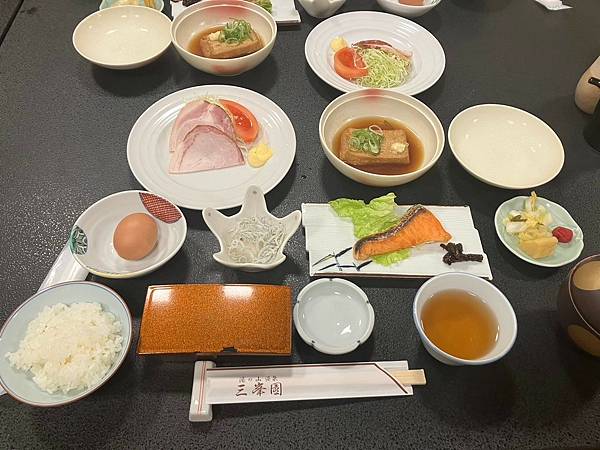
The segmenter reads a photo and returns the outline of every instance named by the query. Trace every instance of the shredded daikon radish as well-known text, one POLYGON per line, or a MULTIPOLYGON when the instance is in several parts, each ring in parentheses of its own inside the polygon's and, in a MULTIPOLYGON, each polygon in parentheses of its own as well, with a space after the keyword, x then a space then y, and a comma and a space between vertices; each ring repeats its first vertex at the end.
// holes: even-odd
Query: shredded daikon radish
POLYGON ((273 262, 285 239, 285 228, 282 224, 267 217, 242 218, 230 232, 231 236, 227 251, 233 262, 240 263, 244 263, 267 264, 273 262))

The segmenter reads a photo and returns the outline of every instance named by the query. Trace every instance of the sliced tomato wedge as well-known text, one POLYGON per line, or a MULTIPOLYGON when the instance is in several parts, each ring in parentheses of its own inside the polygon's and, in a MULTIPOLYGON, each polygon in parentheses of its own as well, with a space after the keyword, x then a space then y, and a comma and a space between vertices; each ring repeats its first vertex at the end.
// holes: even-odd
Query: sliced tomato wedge
POLYGON ((235 134, 246 143, 251 143, 255 141, 258 135, 260 128, 260 126, 255 116, 248 109, 236 102, 228 100, 221 99, 220 102, 223 107, 226 108, 233 117, 235 134))
POLYGON ((334 68, 337 74, 348 80, 359 78, 367 75, 368 71, 362 59, 353 48, 346 47, 337 51, 334 56, 334 68))

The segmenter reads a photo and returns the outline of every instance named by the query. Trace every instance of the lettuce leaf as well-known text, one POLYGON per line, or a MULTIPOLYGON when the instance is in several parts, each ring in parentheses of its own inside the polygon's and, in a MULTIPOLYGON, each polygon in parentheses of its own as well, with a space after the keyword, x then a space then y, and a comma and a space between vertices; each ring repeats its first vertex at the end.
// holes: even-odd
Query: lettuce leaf
MULTIPOLYGON (((384 196, 376 198, 367 203, 361 200, 348 199, 344 198, 334 200, 329 203, 338 216, 350 219, 353 224, 355 237, 359 239, 379 233, 387 230, 398 224, 400 219, 395 212, 396 205, 395 200, 396 197, 394 193, 390 193, 384 196)), ((371 259, 381 265, 388 266, 400 261, 409 257, 410 252, 407 248, 399 251, 383 255, 377 255, 371 259)))

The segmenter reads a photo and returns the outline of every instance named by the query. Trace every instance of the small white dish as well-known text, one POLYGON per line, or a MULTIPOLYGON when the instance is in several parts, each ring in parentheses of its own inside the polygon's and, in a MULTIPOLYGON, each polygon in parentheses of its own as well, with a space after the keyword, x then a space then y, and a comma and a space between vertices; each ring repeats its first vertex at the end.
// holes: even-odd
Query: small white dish
MULTIPOLYGON (((102 0, 98 10, 102 10, 110 7, 117 6, 121 6, 119 5, 113 5, 119 0, 102 0)), ((164 7, 164 1, 162 0, 153 0, 153 4, 152 8, 155 9, 159 11, 163 11, 164 7)), ((141 6, 146 6, 144 0, 136 0, 140 7, 141 6)))
POLYGON ((165 52, 171 43, 170 30, 171 22, 168 17, 157 10, 143 6, 115 6, 95 12, 85 18, 78 24, 73 33, 72 41, 76 50, 82 57, 95 64, 106 68, 123 70, 139 68, 152 62, 165 52))
POLYGON ((121 297, 111 289, 98 283, 83 281, 62 283, 52 286, 35 294, 20 305, 9 317, 0 331, 0 383, 9 395, 22 402, 33 406, 44 407, 50 407, 61 406, 81 399, 90 394, 104 384, 115 373, 126 357, 132 338, 132 319, 128 307, 121 297), (26 332, 28 324, 46 307, 60 303, 69 304, 78 302, 91 302, 101 304, 103 310, 114 314, 121 324, 122 348, 113 365, 98 384, 82 390, 70 391, 66 394, 59 392, 52 394, 46 392, 39 388, 32 379, 31 373, 14 369, 5 357, 5 353, 16 351, 26 332))
POLYGON ((427 172, 438 160, 444 148, 445 136, 443 127, 436 114, 423 103, 415 98, 393 91, 372 89, 356 91, 344 94, 332 101, 324 110, 319 121, 319 134, 322 147, 326 157, 336 169, 346 176, 362 184, 379 187, 398 186, 414 180, 427 172), (413 172, 397 175, 382 175, 363 171, 344 162, 333 152, 333 143, 337 133, 351 121, 364 117, 371 117, 375 116, 394 119, 411 129, 422 142, 424 153, 422 166, 413 172))
MULTIPOLYGON (((294 0, 276 0, 272 2, 272 16, 278 25, 288 25, 301 23, 300 15, 295 5, 294 0)), ((171 9, 172 17, 175 18, 187 8, 181 0, 171 0, 171 9)))
POLYGON ((529 189, 547 183, 558 175, 564 165, 564 149, 559 137, 545 122, 528 112, 511 106, 496 104, 481 104, 463 110, 453 119, 448 130, 448 139, 452 152, 460 164, 472 175, 482 181, 493 186, 509 189, 529 189))
POLYGON ((335 13, 347 0, 299 0, 299 2, 308 14, 316 18, 325 18, 329 17, 335 13))
POLYGON ((178 207, 160 196, 144 191, 133 190, 115 193, 104 198, 95 203, 82 213, 73 226, 69 240, 71 253, 77 262, 93 274, 107 278, 130 278, 142 276, 159 268, 173 257, 184 243, 187 231, 187 226, 185 218, 178 207), (135 261, 126 260, 119 256, 113 246, 113 236, 116 226, 123 218, 132 213, 146 213, 154 218, 158 226, 158 241, 155 248, 145 258, 135 261))
POLYGON ((465 273, 455 272, 441 274, 425 282, 418 291, 415 297, 413 305, 413 319, 422 342, 429 354, 442 363, 450 365, 482 365, 494 362, 506 355, 512 347, 516 339, 517 333, 517 323, 514 311, 509 301, 499 289, 489 282, 478 277, 465 273), (480 359, 469 360, 458 358, 443 351, 433 344, 426 335, 421 322, 421 313, 424 305, 434 294, 446 290, 464 290, 476 295, 492 310, 499 324, 499 334, 494 348, 486 355, 480 359))
POLYGON ((238 75, 252 69, 265 60, 270 53, 274 45, 277 32, 277 25, 271 14, 259 6, 249 2, 234 0, 204 0, 187 8, 175 18, 171 26, 171 39, 177 51, 184 60, 196 69, 215 75, 226 76, 238 75), (216 59, 199 56, 187 50, 195 36, 213 27, 223 25, 232 19, 241 18, 250 23, 253 29, 260 37, 264 45, 261 49, 249 55, 227 59, 216 59))
POLYGON ((283 110, 271 100, 257 92, 235 86, 225 85, 200 85, 175 92, 159 100, 148 108, 137 120, 131 130, 127 144, 127 156, 130 168, 137 180, 148 190, 156 193, 183 207, 199 210, 209 207, 217 209, 225 209, 241 206, 249 185, 258 185, 265 194, 272 189, 283 179, 293 164, 296 151, 296 138, 294 128, 290 120, 283 110), (231 100, 240 103, 252 112, 261 126, 261 130, 258 140, 264 140, 273 150, 273 157, 261 168, 252 168, 248 164, 224 169, 173 175, 168 172, 170 156, 168 144, 171 129, 181 109, 189 102, 203 97, 213 97, 231 100))
POLYGON ((364 291, 354 284, 346 280, 335 278, 314 281, 305 286, 298 295, 293 312, 293 318, 295 326, 300 336, 306 343, 322 353, 333 355, 345 354, 354 350, 369 338, 373 330, 375 318, 373 309, 364 291))
POLYGON ((420 17, 431 10, 441 2, 441 0, 425 0, 423 5, 409 5, 401 3, 397 0, 376 0, 380 7, 386 11, 403 17, 412 18, 420 17))
POLYGON ((336 15, 322 22, 313 29, 305 41, 305 56, 308 63, 317 76, 326 83, 343 92, 348 92, 367 89, 343 78, 336 73, 334 67, 334 52, 331 48, 331 41, 337 37, 342 37, 350 44, 363 40, 382 40, 401 50, 412 52, 412 70, 405 83, 389 90, 410 95, 415 95, 428 89, 439 80, 445 68, 445 55, 442 46, 430 32, 421 26, 407 19, 393 15, 379 12, 358 11, 336 15))
POLYGON ((286 244, 299 227, 301 220, 301 211, 295 211, 282 218, 278 218, 269 213, 263 193, 258 186, 249 186, 242 207, 239 213, 233 216, 226 216, 212 208, 204 209, 202 215, 208 227, 217 238, 220 245, 220 251, 212 255, 214 259, 224 266, 248 272, 258 272, 273 269, 285 261, 286 257, 283 252, 286 244), (283 224, 285 232, 285 237, 273 261, 264 264, 252 263, 238 263, 233 261, 226 250, 227 246, 231 239, 231 233, 239 219, 252 217, 266 217, 273 221, 283 224))
POLYGON ((548 212, 552 215, 553 221, 549 228, 561 226, 566 227, 572 230, 574 234, 573 239, 570 243, 565 244, 559 243, 553 255, 539 259, 534 259, 529 256, 519 248, 519 241, 517 236, 509 234, 506 230, 503 220, 507 217, 509 212, 513 210, 523 210, 525 206, 525 201, 530 197, 522 196, 518 196, 503 203, 497 208, 494 219, 496 232, 499 238, 509 251, 521 259, 535 265, 545 267, 560 267, 568 264, 576 260, 581 254, 584 247, 583 234, 582 230, 569 213, 568 211, 558 204, 540 197, 537 198, 537 204, 545 207, 548 212))

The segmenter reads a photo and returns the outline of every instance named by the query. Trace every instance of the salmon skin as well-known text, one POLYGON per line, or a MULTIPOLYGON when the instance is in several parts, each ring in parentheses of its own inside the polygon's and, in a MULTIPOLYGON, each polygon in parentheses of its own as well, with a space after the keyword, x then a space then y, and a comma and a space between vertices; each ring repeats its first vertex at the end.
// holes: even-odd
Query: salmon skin
POLYGON ((373 256, 385 254, 417 246, 422 244, 434 242, 448 242, 452 237, 444 228, 436 216, 422 205, 413 205, 401 218, 399 223, 395 226, 386 231, 360 239, 354 244, 353 251, 354 258, 359 261, 365 260, 373 256))

